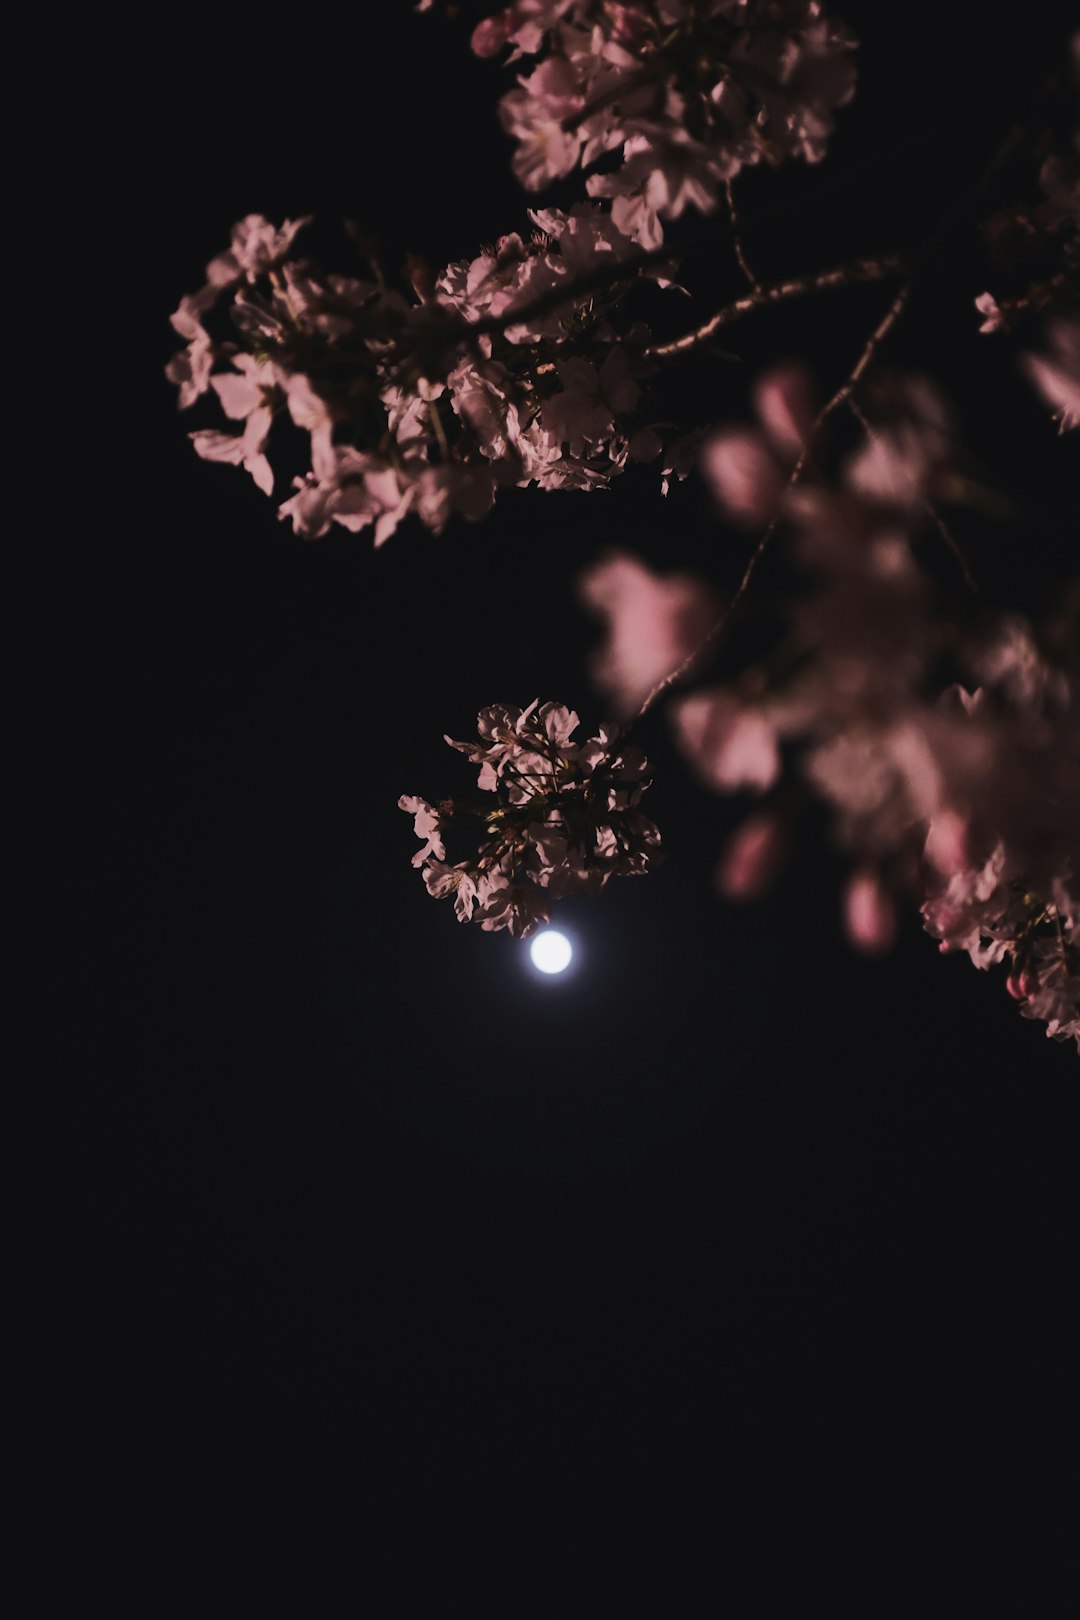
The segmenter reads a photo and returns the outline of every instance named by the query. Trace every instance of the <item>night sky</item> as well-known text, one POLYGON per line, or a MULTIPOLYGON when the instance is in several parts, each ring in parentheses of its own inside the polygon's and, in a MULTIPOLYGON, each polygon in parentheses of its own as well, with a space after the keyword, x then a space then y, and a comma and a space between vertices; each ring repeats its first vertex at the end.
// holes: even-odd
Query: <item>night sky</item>
MULTIPOLYGON (((106 81, 93 124, 107 405, 87 404, 92 524, 70 543, 56 647, 68 674, 63 742, 71 912, 64 966, 76 1169, 65 1204, 64 1475, 128 1525, 271 1493, 326 1491, 346 1517, 536 1525, 550 1541, 674 1515, 719 1597, 722 1569, 745 1555, 900 1570, 1065 1571, 1075 1513, 1076 1055, 1021 1018, 996 976, 941 956, 912 916, 890 958, 858 959, 840 938, 837 859, 822 825, 806 824, 777 890, 758 907, 726 906, 711 889, 717 853, 744 810, 695 786, 657 711, 640 730, 656 779, 644 806, 664 832, 665 865, 556 912, 579 952, 566 977, 540 981, 519 942, 458 925, 409 867, 416 842, 397 796, 463 793, 472 776, 441 736, 469 737, 482 704, 565 701, 592 730, 605 709, 586 672, 600 629, 574 600, 574 576, 614 542, 733 584, 748 541, 721 527, 692 482, 664 502, 644 471, 591 497, 510 491, 481 526, 454 522, 437 538, 410 521, 377 553, 366 535, 300 541, 242 472, 199 462, 163 370, 176 345, 167 317, 245 212, 318 215, 328 252, 345 215, 379 235, 390 267, 412 250, 441 265, 526 222, 494 110, 501 70, 468 55, 468 28, 400 5, 296 43, 239 25, 106 81)), ((743 194, 748 247, 766 281, 925 240, 1035 94, 1054 30, 1046 19, 1006 42, 980 24, 945 35, 867 3, 835 3, 863 39, 860 86, 824 166, 750 175, 743 194)), ((1062 572, 1066 456, 1005 350, 957 323, 980 243, 962 219, 936 256, 890 353, 952 393, 972 457, 1042 503, 1023 539, 997 531, 982 543, 988 597, 1044 608, 1062 572)), ((799 352, 835 387, 889 300, 871 286, 731 329, 732 360, 700 361, 685 384, 703 419, 745 414, 749 379, 770 359, 799 352)), ((739 291, 736 268, 717 257, 717 301, 739 291)), ((656 329, 690 325, 683 305, 657 304, 656 329)))

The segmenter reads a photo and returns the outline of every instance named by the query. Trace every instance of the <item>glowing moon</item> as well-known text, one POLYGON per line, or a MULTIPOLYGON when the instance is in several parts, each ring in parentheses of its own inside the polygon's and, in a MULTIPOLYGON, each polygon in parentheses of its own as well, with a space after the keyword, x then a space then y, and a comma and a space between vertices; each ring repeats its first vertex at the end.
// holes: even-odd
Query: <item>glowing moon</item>
POLYGON ((546 974, 555 974, 563 972, 568 966, 572 957, 572 947, 568 937, 555 930, 545 930, 534 938, 530 946, 530 955, 535 968, 546 974))

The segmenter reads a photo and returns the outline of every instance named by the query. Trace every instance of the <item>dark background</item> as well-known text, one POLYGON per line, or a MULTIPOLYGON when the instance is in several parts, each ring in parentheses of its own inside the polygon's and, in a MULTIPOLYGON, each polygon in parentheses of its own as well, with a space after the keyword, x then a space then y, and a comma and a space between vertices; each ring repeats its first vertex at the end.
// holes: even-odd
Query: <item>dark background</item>
MULTIPOLYGON (((501 71, 468 55, 466 25, 400 8, 283 31, 239 21, 116 66, 116 40, 99 24, 67 46, 88 64, 84 165, 92 197, 92 343, 108 389, 89 387, 89 439, 79 487, 93 519, 68 548, 56 646, 64 697, 58 842, 69 865, 64 997, 73 1093, 61 1110, 76 1153, 64 1203, 61 1474, 106 1517, 134 1524, 324 1491, 355 1524, 398 1515, 418 1531, 461 1512, 477 1535, 505 1516, 559 1539, 635 1523, 678 1517, 690 1557, 727 1568, 747 1552, 901 1571, 1063 1572, 1075 1506, 1076 1057, 1019 1017, 997 976, 940 956, 913 918, 886 961, 856 959, 839 937, 836 862, 821 828, 809 826, 776 893, 757 909, 725 907, 710 888, 717 851, 741 811, 696 789, 670 747, 662 715, 643 728, 668 862, 653 876, 557 914, 580 950, 566 979, 540 982, 517 942, 458 926, 408 867, 415 844, 397 795, 460 792, 469 773, 440 737, 469 735, 479 705, 552 698, 603 717, 584 668, 598 631, 573 602, 572 577, 611 542, 736 578, 747 541, 719 528, 691 484, 664 503, 645 476, 589 498, 511 491, 487 523, 434 536, 409 523, 377 554, 366 536, 300 542, 242 473, 197 462, 161 370, 176 344, 166 319, 244 212, 360 219, 382 236, 389 266, 410 249, 440 265, 525 222, 494 112, 501 71)), ((950 389, 973 461, 1037 510, 1026 528, 968 530, 988 596, 1045 607, 1062 572, 1067 450, 1015 373, 1015 350, 976 335, 969 302, 983 249, 955 202, 1041 90, 1056 41, 1048 12, 1004 39, 976 17, 837 3, 863 40, 860 88, 823 167, 750 175, 743 191, 748 249, 765 281, 920 241, 953 220, 891 353, 950 389)), ((847 371, 890 295, 874 287, 731 330, 732 361, 701 362, 685 385, 702 419, 743 412, 748 377, 776 355, 806 354, 827 388, 847 371)), ((725 258, 717 298, 740 291, 725 258)))

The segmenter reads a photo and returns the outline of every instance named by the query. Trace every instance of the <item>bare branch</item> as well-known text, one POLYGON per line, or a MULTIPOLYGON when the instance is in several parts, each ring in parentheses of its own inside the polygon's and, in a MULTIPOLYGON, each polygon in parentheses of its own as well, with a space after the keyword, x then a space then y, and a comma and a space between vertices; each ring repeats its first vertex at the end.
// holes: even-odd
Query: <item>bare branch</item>
POLYGON ((813 293, 861 283, 877 281, 901 272, 904 268, 899 256, 890 255, 882 258, 868 258, 815 275, 791 280, 769 288, 760 288, 720 310, 702 326, 674 340, 647 348, 644 352, 646 358, 665 359, 681 355, 708 341, 717 331, 753 311, 813 293))
POLYGON ((741 271, 751 288, 756 292, 761 292, 760 283, 749 266, 742 243, 740 225, 734 198, 734 192, 731 180, 727 178, 724 183, 726 200, 732 229, 735 255, 741 271))

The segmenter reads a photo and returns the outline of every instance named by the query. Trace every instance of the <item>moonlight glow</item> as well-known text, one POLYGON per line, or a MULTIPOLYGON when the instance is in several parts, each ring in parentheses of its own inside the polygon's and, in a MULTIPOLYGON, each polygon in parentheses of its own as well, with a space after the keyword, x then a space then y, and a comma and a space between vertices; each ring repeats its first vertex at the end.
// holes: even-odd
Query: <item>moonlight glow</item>
POLYGON ((555 930, 547 930, 535 936, 530 947, 530 956, 535 967, 546 974, 555 974, 563 972, 569 965, 572 955, 572 948, 569 940, 562 933, 555 930))

